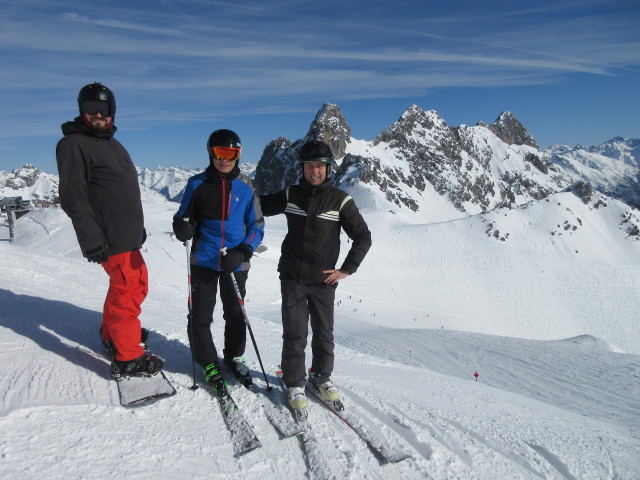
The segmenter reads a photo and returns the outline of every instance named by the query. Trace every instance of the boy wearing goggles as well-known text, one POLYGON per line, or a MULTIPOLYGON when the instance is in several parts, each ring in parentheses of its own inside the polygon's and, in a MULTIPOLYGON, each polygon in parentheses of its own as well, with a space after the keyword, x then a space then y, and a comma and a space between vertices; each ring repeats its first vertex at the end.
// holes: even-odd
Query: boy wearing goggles
POLYGON ((173 229, 177 239, 185 243, 193 239, 190 258, 192 303, 188 327, 188 333, 194 360, 204 368, 205 379, 215 393, 221 396, 224 391, 223 380, 211 331, 216 297, 219 287, 225 321, 223 357, 227 365, 245 386, 249 387, 252 382, 249 369, 243 357, 246 341, 246 328, 242 307, 239 303, 231 275, 235 276, 243 301, 251 256, 262 240, 264 225, 260 204, 251 179, 240 172, 238 165, 242 147, 238 135, 230 130, 223 129, 212 132, 207 143, 210 165, 204 172, 189 178, 181 204, 173 220, 173 229))

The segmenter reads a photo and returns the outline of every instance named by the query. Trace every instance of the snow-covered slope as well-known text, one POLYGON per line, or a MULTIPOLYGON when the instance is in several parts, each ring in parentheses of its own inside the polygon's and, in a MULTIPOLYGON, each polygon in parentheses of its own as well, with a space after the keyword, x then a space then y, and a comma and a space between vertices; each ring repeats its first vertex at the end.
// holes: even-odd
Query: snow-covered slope
MULTIPOLYGON (((336 367, 333 377, 345 394, 347 407, 370 419, 385 438, 410 452, 413 458, 394 465, 382 465, 357 437, 318 405, 312 405, 310 414, 322 449, 336 478, 363 479, 520 479, 637 479, 640 447, 640 335, 637 325, 640 284, 640 243, 627 235, 622 215, 629 214, 625 205, 595 194, 588 203, 569 191, 524 207, 433 224, 409 224, 375 209, 363 209, 375 242, 360 270, 338 286, 336 312, 336 367)), ((307 468, 298 439, 280 439, 263 415, 256 397, 238 387, 233 391, 264 447, 236 459, 224 425, 209 393, 203 388, 191 392, 191 361, 186 332, 186 248, 170 235, 172 217, 178 205, 155 192, 142 189, 148 237, 143 253, 150 271, 151 291, 143 306, 142 323, 151 329, 150 348, 165 358, 167 374, 178 390, 178 395, 139 409, 122 409, 97 334, 108 280, 102 269, 81 259, 70 222, 56 209, 35 210, 17 221, 16 242, 0 241, 0 388, 3 394, 0 410, 0 477, 15 479, 57 478, 128 479, 307 479, 307 468)), ((281 350, 280 297, 276 267, 285 227, 284 218, 267 218, 264 252, 252 261, 246 306, 270 383, 277 384, 274 374, 281 350)), ((246 353, 258 383, 264 385, 251 344, 246 353)), ((213 328, 216 342, 221 343, 223 322, 217 309, 213 328)), ((8 238, 7 228, 0 226, 0 239, 8 238)))
POLYGON ((562 168, 568 175, 577 180, 589 182, 597 189, 637 207, 640 207, 640 139, 624 139, 619 136, 599 145, 588 147, 577 146, 573 148, 563 145, 555 145, 544 151, 549 155, 552 162, 562 168))

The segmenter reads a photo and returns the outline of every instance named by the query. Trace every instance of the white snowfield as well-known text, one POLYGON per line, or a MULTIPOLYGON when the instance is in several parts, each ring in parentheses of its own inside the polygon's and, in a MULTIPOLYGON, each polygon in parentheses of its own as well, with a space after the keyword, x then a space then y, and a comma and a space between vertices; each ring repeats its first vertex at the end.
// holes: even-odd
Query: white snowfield
MULTIPOLYGON (((166 373, 178 394, 144 407, 122 408, 97 334, 108 279, 100 267, 81 258, 69 219, 58 209, 35 210, 17 222, 16 241, 9 244, 6 225, 0 226, 0 433, 0 479, 37 479, 281 479, 292 480, 321 478, 314 466, 324 458, 335 479, 640 479, 640 242, 626 236, 611 210, 605 215, 566 192, 522 208, 434 224, 401 224, 400 219, 372 209, 363 210, 373 234, 374 245, 359 271, 338 286, 336 304, 336 363, 333 379, 342 389, 347 409, 355 412, 388 442, 412 456, 395 464, 382 464, 362 440, 321 406, 311 402, 310 415, 320 454, 305 459, 298 437, 281 439, 262 411, 259 399, 239 386, 232 387, 237 401, 263 446, 247 455, 236 457, 220 412, 197 370, 198 390, 192 392, 192 366, 186 331, 187 297, 186 249, 169 234, 177 205, 145 189, 144 202, 148 239, 142 251, 150 270, 150 294, 143 306, 142 324, 151 330, 150 350, 166 359, 166 373), (565 221, 579 227, 564 229, 565 221)), ((279 386, 275 374, 281 350, 280 297, 276 267, 285 227, 283 216, 266 219, 265 250, 252 260, 246 306, 270 384, 279 386)), ((265 385, 250 339, 245 353, 258 385, 265 385)), ((222 314, 216 307, 213 330, 218 347, 222 348, 222 314)), ((624 209, 618 202, 608 202, 607 209, 624 209)))

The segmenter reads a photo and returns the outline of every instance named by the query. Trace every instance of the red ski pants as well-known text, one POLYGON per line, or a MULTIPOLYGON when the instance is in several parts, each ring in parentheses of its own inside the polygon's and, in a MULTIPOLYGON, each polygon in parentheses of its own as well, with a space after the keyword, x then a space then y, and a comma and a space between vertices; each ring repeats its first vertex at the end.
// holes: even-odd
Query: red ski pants
POLYGON ((144 351, 141 345, 141 323, 139 319, 142 304, 148 292, 148 272, 143 258, 139 250, 109 256, 108 260, 102 264, 110 279, 109 287, 104 304, 102 326, 102 335, 105 340, 110 340, 114 343, 116 351, 116 359, 120 361, 132 360, 143 355, 144 351))

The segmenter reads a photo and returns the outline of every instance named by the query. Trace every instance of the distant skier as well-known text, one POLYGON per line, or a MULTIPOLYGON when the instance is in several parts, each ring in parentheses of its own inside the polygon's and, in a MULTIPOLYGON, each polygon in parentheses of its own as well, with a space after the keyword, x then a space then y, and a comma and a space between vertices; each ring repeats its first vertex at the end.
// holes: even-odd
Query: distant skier
POLYGON ((314 140, 306 143, 298 150, 302 176, 301 182, 276 193, 260 197, 264 216, 286 213, 288 232, 282 244, 279 265, 282 299, 283 345, 281 366, 290 404, 294 409, 303 410, 308 405, 304 390, 306 382, 305 357, 309 320, 312 328, 312 357, 310 383, 327 401, 336 402, 339 398, 339 391, 330 378, 334 365, 334 339, 333 335, 335 290, 339 281, 356 272, 371 245, 371 234, 353 199, 345 192, 331 185, 331 171, 334 160, 328 144, 314 140), (339 256, 341 227, 354 242, 339 270, 335 268, 339 256))
POLYGON ((243 299, 252 255, 263 239, 264 223, 259 201, 250 178, 241 173, 238 165, 242 147, 239 136, 231 130, 220 129, 211 133, 207 143, 210 164, 205 171, 190 178, 187 183, 181 204, 173 220, 173 229, 177 239, 184 242, 194 238, 191 255, 192 318, 188 327, 190 345, 196 362, 204 368, 205 380, 218 395, 223 393, 223 380, 211 331, 216 297, 219 284, 225 323, 223 356, 226 364, 246 387, 251 383, 250 371, 243 357, 246 344, 246 326, 243 313, 231 277, 233 272, 243 299))
POLYGON ((56 154, 59 176, 59 193, 61 206, 72 221, 82 253, 88 261, 101 264, 111 280, 104 305, 101 332, 103 342, 116 350, 111 370, 114 374, 135 375, 156 373, 162 369, 164 360, 145 351, 141 345, 141 323, 139 319, 142 304, 148 292, 148 273, 140 249, 146 237, 140 191, 136 169, 126 149, 113 137, 117 129, 114 124, 116 104, 113 92, 99 82, 82 87, 78 95, 79 117, 62 125, 63 138, 57 143, 56 154))

